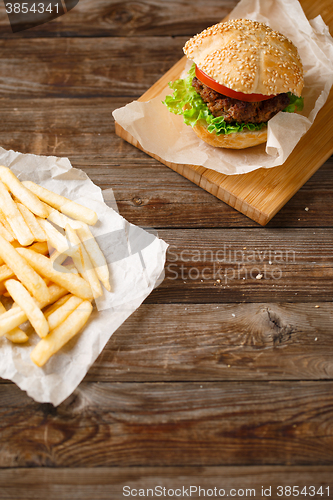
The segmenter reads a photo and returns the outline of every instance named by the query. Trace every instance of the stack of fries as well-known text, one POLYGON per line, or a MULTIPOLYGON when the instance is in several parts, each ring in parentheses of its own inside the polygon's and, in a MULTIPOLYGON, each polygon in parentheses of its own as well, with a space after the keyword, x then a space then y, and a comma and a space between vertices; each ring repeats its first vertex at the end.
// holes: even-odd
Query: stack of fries
POLYGON ((52 355, 58 351, 84 327, 92 312, 94 299, 103 295, 102 285, 110 292, 109 270, 104 256, 88 226, 96 223, 98 219, 95 212, 64 197, 54 193, 30 181, 20 182, 10 169, 0 165, 0 295, 11 297, 12 301, 11 308, 7 310, 0 300, 0 337, 4 336, 13 343, 22 344, 28 341, 29 337, 19 326, 28 320, 41 339, 31 352, 31 359, 38 366, 42 367, 52 355))

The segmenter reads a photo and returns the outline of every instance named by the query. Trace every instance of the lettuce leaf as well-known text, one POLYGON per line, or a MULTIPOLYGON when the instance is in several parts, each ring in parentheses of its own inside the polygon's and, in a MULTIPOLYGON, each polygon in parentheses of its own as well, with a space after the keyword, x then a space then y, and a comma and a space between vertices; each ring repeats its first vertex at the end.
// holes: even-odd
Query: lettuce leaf
POLYGON ((292 113, 297 112, 302 110, 304 106, 304 98, 302 97, 298 97, 290 92, 288 92, 288 94, 290 101, 289 105, 282 111, 292 113))
MULTIPOLYGON (((187 77, 183 79, 179 79, 174 82, 170 82, 169 86, 173 91, 173 95, 167 95, 163 102, 172 113, 182 115, 185 124, 194 127, 199 120, 206 120, 208 132, 214 132, 218 135, 240 132, 245 128, 252 131, 262 129, 267 123, 253 124, 255 123, 226 123, 223 117, 215 117, 208 108, 207 105, 196 91, 192 85, 192 81, 195 76, 195 64, 193 64, 188 73, 187 77)), ((301 104, 302 98, 298 98, 292 94, 290 94, 291 101, 288 107, 283 111, 292 112, 302 109, 301 104)))

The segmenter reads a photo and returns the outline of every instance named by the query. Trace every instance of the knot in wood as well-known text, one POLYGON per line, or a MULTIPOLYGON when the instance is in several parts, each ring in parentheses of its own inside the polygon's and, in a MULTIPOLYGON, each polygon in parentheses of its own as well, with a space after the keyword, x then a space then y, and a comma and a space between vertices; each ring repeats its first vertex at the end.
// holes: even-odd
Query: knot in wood
POLYGON ((138 206, 142 205, 143 203, 142 199, 139 197, 134 197, 133 199, 133 203, 138 206))
POLYGON ((266 309, 270 328, 269 336, 273 337, 272 338, 273 344, 275 346, 279 344, 282 344, 290 339, 293 332, 294 332, 294 328, 290 324, 286 323, 282 316, 281 311, 274 311, 269 308, 266 309))

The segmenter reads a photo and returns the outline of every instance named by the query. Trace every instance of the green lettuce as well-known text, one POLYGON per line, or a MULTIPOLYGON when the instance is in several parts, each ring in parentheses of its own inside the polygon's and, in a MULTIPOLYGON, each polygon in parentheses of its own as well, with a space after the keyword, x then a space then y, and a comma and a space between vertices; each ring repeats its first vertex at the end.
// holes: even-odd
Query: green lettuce
MULTIPOLYGON (((246 128, 252 131, 262 129, 267 123, 253 124, 255 123, 234 123, 232 124, 226 123, 223 117, 215 117, 208 108, 207 105, 196 91, 192 85, 192 81, 195 76, 195 64, 193 64, 188 73, 187 77, 183 79, 179 79, 174 82, 170 82, 169 86, 173 91, 173 95, 167 95, 163 102, 172 113, 182 115, 185 124, 194 127, 199 120, 205 120, 207 123, 207 128, 210 133, 214 132, 218 135, 224 134, 228 134, 242 131, 246 128)), ((290 94, 290 104, 282 111, 291 112, 302 110, 302 103, 303 99, 290 94)))
POLYGON ((288 94, 290 101, 289 105, 282 111, 292 113, 297 112, 302 110, 304 106, 304 101, 303 97, 298 97, 290 92, 288 92, 288 94))

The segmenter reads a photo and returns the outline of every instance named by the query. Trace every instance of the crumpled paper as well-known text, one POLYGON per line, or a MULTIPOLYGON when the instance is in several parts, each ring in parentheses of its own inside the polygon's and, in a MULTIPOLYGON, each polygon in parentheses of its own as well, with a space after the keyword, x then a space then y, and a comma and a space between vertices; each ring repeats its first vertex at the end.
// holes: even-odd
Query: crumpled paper
MULTIPOLYGON (((112 335, 125 320, 135 311, 150 293, 162 280, 167 246, 165 242, 154 235, 129 223, 114 210, 105 204, 101 190, 87 176, 83 171, 73 168, 67 158, 47 157, 18 153, 0 148, 0 164, 11 168, 20 180, 31 180, 96 211, 99 218, 96 226, 90 227, 104 254, 109 266, 112 291, 108 293, 104 288, 104 297, 97 300, 96 307, 88 323, 81 332, 47 362, 43 368, 36 367, 30 358, 30 352, 39 340, 37 334, 31 333, 28 343, 21 345, 14 345, 4 337, 0 337, 0 377, 11 380, 36 401, 51 403, 56 406, 66 399, 75 389, 84 377, 112 335)), ((107 197, 112 197, 109 189, 107 197)))
POLYGON ((229 15, 228 19, 246 18, 266 23, 273 29, 281 32, 293 41, 297 47, 304 66, 305 84, 302 94, 305 105, 301 114, 279 113, 268 122, 268 143, 243 150, 231 150, 215 148, 205 143, 198 138, 191 128, 183 123, 183 117, 170 113, 162 101, 166 95, 172 93, 169 87, 164 88, 159 96, 146 103, 135 101, 113 112, 114 119, 137 140, 145 150, 158 156, 167 162, 202 166, 224 174, 243 174, 262 167, 270 168, 284 163, 300 139, 311 126, 318 112, 325 103, 333 82, 333 40, 327 27, 320 16, 308 22, 298 0, 242 0, 229 15))

